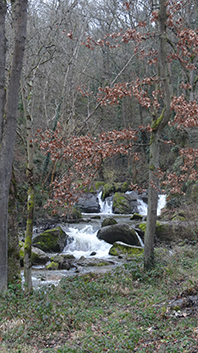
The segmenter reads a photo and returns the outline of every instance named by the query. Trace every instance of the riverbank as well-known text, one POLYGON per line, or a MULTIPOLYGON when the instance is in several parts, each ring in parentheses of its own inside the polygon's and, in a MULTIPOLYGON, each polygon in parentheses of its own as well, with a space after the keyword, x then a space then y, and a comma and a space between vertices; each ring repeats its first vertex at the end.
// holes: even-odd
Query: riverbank
POLYGON ((10 288, 0 301, 0 349, 2 353, 46 353, 62 353, 71 352, 75 353, 128 352, 185 352, 194 353, 198 351, 198 328, 197 324, 198 314, 198 245, 187 245, 183 246, 175 246, 171 249, 159 248, 155 249, 156 261, 156 266, 152 271, 144 273, 143 266, 143 257, 134 258, 131 262, 118 267, 107 273, 88 273, 62 279, 58 286, 43 287, 29 295, 22 291, 20 286, 10 288))

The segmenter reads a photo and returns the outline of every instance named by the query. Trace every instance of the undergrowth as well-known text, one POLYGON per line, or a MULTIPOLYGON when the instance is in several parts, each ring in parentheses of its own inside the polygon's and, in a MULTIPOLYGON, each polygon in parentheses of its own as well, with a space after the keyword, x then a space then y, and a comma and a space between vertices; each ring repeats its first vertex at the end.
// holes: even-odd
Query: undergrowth
POLYGON ((143 257, 138 257, 109 273, 103 274, 97 274, 91 273, 62 279, 57 287, 53 286, 43 287, 29 295, 23 290, 20 285, 10 286, 6 293, 0 297, 0 352, 5 353, 9 352, 26 353, 56 352, 60 353, 73 352, 86 353, 115 352, 119 353, 126 352, 198 352, 198 315, 197 308, 187 313, 179 308, 178 311, 170 310, 169 303, 172 299, 180 298, 182 292, 197 285, 198 279, 198 246, 186 246, 180 247, 176 246, 172 249, 160 248, 155 250, 155 267, 148 272, 144 272, 143 263, 143 257))

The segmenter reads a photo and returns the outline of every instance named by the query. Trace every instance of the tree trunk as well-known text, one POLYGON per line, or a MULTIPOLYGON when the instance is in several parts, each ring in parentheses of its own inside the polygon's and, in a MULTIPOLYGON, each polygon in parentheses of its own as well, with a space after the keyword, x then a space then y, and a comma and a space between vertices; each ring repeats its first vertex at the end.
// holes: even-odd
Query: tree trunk
POLYGON ((31 257, 32 237, 33 229, 34 207, 34 192, 33 169, 33 149, 32 126, 32 121, 31 116, 26 114, 27 134, 27 155, 28 157, 26 174, 27 174, 28 182, 28 186, 27 215, 27 220, 25 237, 24 256, 24 272, 25 282, 27 285, 29 291, 31 291, 32 287, 31 268, 32 268, 31 257))
POLYGON ((14 171, 12 167, 12 173, 10 185, 9 200, 8 224, 8 283, 10 283, 14 284, 20 277, 20 266, 19 245, 18 230, 17 213, 16 196, 17 192, 16 181, 14 171))
POLYGON ((163 109, 160 117, 156 118, 156 116, 153 118, 151 138, 150 139, 150 152, 149 175, 149 184, 148 207, 147 223, 146 228, 145 241, 144 262, 144 266, 145 270, 146 270, 154 266, 154 240, 157 216, 158 186, 159 150, 159 140, 161 133, 170 119, 171 115, 170 100, 171 102, 170 84, 168 74, 167 52, 166 31, 166 22, 167 18, 166 9, 166 0, 159 0, 160 9, 159 12, 160 41, 159 56, 160 84, 163 89, 164 95, 163 109))
POLYGON ((7 286, 7 231, 8 209, 8 203, 9 191, 12 167, 17 121, 17 113, 18 99, 19 85, 22 66, 24 49, 25 47, 26 27, 27 17, 27 0, 23 0, 12 2, 12 6, 14 22, 13 26, 15 33, 13 53, 8 85, 6 95, 6 99, 3 100, 2 95, 2 91, 5 86, 5 64, 3 68, 3 63, 5 63, 5 28, 6 2, 1 0, 0 5, 0 52, 4 57, 4 58, 0 57, 0 80, 0 92, 1 90, 0 107, 0 157, 0 212, 1 216, 0 229, 0 292, 4 291, 7 286))

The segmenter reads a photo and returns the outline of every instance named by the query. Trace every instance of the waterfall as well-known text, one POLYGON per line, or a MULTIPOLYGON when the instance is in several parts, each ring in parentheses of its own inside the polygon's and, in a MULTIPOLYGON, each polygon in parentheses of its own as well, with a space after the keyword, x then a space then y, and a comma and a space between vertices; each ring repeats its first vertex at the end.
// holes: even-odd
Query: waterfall
MULTIPOLYGON (((157 196, 159 197, 158 198, 157 215, 159 216, 161 214, 161 210, 166 206, 166 195, 162 194, 161 194, 157 196)), ((144 215, 142 216, 146 216, 147 214, 147 210, 148 206, 147 205, 142 199, 138 199, 138 210, 139 214, 144 215)))
MULTIPOLYGON (((82 256, 89 257, 92 252, 96 252, 96 257, 99 258, 110 257, 108 255, 111 245, 102 240, 99 240, 96 235, 100 225, 96 223, 95 227, 89 224, 81 227, 75 225, 65 228, 66 233, 74 240, 66 246, 63 253, 72 254, 78 259, 82 256)), ((101 214, 106 215, 112 214, 112 200, 107 199, 103 202, 101 199, 102 193, 101 191, 98 195, 99 205, 100 203, 101 214)), ((143 215, 147 215, 147 204, 140 199, 138 199, 138 212, 143 215)), ((159 195, 158 200, 158 215, 160 214, 161 210, 166 204, 166 195, 159 195)), ((126 222, 125 215, 112 215, 120 222, 126 222)), ((143 248, 144 246, 143 242, 138 233, 136 233, 140 243, 143 248)))
POLYGON ((113 203, 111 199, 110 198, 106 198, 103 202, 102 199, 102 191, 97 195, 100 207, 100 213, 107 214, 112 214, 112 205, 113 203))

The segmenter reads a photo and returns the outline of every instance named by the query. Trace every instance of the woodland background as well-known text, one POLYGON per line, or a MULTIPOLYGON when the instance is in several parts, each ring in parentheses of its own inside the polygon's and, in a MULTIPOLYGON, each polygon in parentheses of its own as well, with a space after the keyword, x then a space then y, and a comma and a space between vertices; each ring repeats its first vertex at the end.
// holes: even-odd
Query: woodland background
MULTIPOLYGON (((152 35, 150 42, 146 40, 141 42, 139 46, 139 55, 134 55, 135 41, 123 42, 119 37, 114 41, 113 33, 123 32, 129 28, 136 29, 141 20, 146 23, 142 30, 151 33, 155 31, 158 24, 151 22, 151 13, 158 5, 150 1, 132 1, 128 7, 122 1, 106 0, 96 1, 29 1, 26 48, 24 60, 18 109, 18 125, 14 161, 14 167, 17 184, 17 201, 19 222, 24 224, 26 217, 27 181, 26 172, 26 133, 26 119, 28 115, 31 120, 31 128, 34 136, 37 131, 49 129, 55 130, 58 121, 61 125, 61 133, 65 141, 69 140, 72 135, 79 136, 90 134, 96 136, 110 130, 121 130, 127 128, 137 129, 141 125, 146 126, 152 122, 152 116, 148 109, 142 107, 134 97, 126 97, 117 100, 117 104, 100 105, 97 96, 99 88, 112 87, 117 82, 130 82, 137 78, 142 79, 156 74, 155 55, 158 49, 158 38, 152 35), (108 45, 100 45, 99 38, 109 38, 108 45), (93 41, 98 41, 97 45, 93 45, 93 41)), ((122 155, 106 158, 99 173, 99 179, 107 182, 128 181, 148 189, 149 135, 144 129, 138 132, 138 138, 132 152, 139 152, 139 161, 135 160, 133 154, 122 155)), ((197 147, 197 127, 177 129, 177 125, 165 127, 162 138, 165 141, 173 141, 169 144, 161 143, 160 169, 166 171, 180 173, 182 158, 179 153, 179 147, 197 147)), ((34 151, 35 217, 43 212, 42 206, 47 202, 50 180, 62 175, 67 167, 63 161, 49 161, 49 156, 44 156, 36 143, 34 151)), ((186 72, 177 59, 169 62, 169 75, 173 94, 178 95, 183 94, 188 100, 191 93, 181 84, 188 81, 186 72)), ((181 7, 175 15, 182 18, 184 27, 196 30, 198 26, 198 11, 196 1, 191 0, 183 2, 181 7)), ((191 100, 197 100, 197 85, 196 70, 191 70, 189 76, 194 85, 191 100)), ((7 22, 8 43, 12 44, 12 21, 8 13, 7 22)), ((189 181, 182 185, 184 193, 190 190, 189 181)), ((174 44, 174 31, 170 31, 169 36, 174 44)), ((197 68, 197 58, 193 58, 193 63, 197 68)), ((9 55, 7 55, 8 64, 9 68, 9 55)), ((175 198, 174 203, 179 201, 175 198)))

